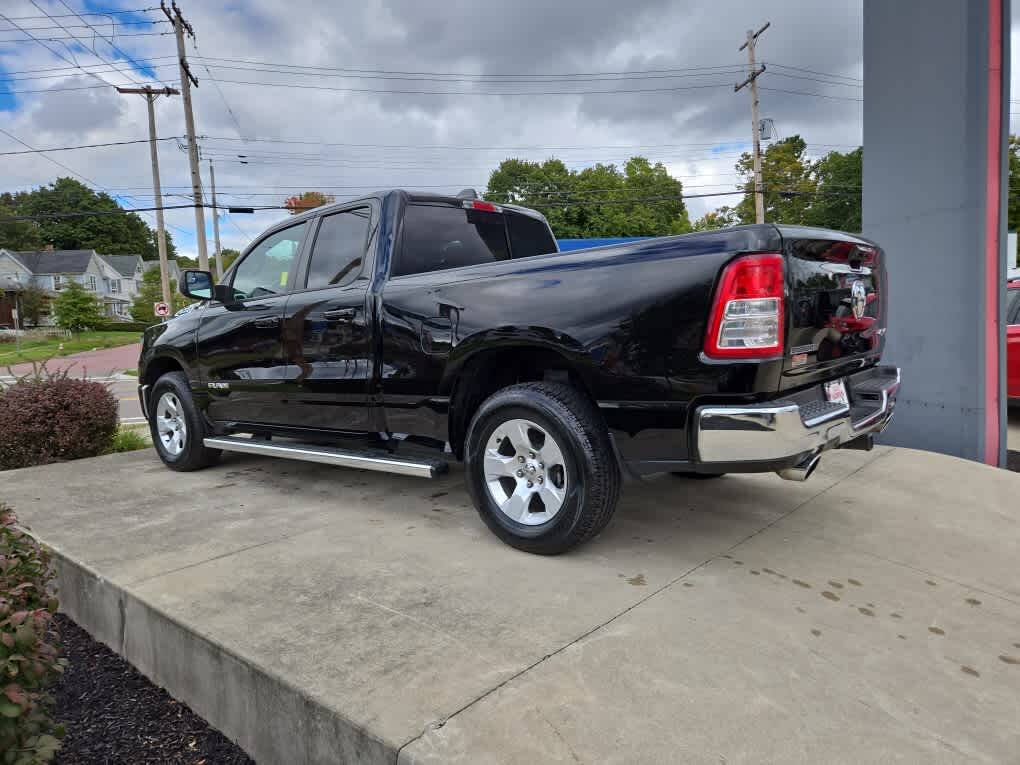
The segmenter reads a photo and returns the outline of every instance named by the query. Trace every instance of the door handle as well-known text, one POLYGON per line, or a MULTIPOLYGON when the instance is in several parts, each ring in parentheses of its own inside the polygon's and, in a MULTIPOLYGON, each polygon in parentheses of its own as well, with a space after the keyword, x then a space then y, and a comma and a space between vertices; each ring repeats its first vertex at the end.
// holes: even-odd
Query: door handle
POLYGON ((257 328, 273 328, 279 326, 280 322, 280 318, 276 316, 268 317, 256 319, 253 325, 257 328))
POLYGON ((323 313, 323 317, 328 321, 341 321, 339 320, 349 321, 354 319, 356 314, 356 308, 342 308, 338 309, 328 310, 323 313))

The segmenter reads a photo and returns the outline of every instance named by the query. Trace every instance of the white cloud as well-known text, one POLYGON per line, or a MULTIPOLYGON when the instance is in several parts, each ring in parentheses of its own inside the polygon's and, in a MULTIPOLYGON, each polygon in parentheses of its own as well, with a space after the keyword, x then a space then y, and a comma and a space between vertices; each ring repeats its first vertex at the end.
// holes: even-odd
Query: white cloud
MULTIPOLYGON (((619 95, 555 96, 406 95, 301 89, 293 85, 369 88, 509 91, 530 87, 504 80, 487 85, 330 77, 234 70, 224 61, 211 68, 245 136, 310 141, 303 144, 202 140, 204 155, 215 157, 221 201, 247 205, 280 204, 288 194, 317 187, 340 196, 397 185, 456 191, 468 185, 484 187, 489 173, 507 155, 541 160, 555 154, 576 168, 597 161, 622 161, 637 152, 668 165, 692 194, 732 188, 736 150, 712 154, 711 144, 746 141, 749 131, 747 94, 732 92, 733 74, 584 84, 583 89, 653 88, 718 82, 719 88, 619 95), (458 150, 430 148, 380 148, 390 146, 583 147, 589 148, 458 150), (291 87, 232 84, 227 79, 282 83, 291 87)), ((749 26, 771 21, 758 50, 765 61, 861 77, 861 3, 853 2, 719 0, 679 3, 662 0, 527 0, 508 4, 458 0, 438 3, 403 0, 371 0, 338 9, 336 3, 252 1, 241 4, 182 0, 182 10, 195 27, 200 54, 225 58, 368 70, 548 75, 563 73, 735 65, 743 60, 736 49, 749 26)), ((17 109, 3 116, 5 129, 38 147, 147 137, 144 99, 101 89, 20 95, 17 109)), ((819 154, 827 144, 853 146, 861 141, 860 104, 764 91, 762 114, 773 117, 783 135, 800 132, 819 154)), ((52 156, 137 206, 150 206, 152 197, 147 145, 56 153, 52 156)), ((201 82, 194 95, 197 130, 207 136, 237 138, 238 132, 220 94, 189 41, 192 70, 201 82)), ((139 61, 154 58, 159 78, 176 85, 173 36, 118 37, 118 45, 139 61)), ((0 191, 37 186, 65 173, 38 155, 5 158, 0 191)), ((39 44, 0 44, 0 69, 6 72, 68 65, 39 44)), ((163 184, 168 193, 187 194, 190 183, 186 155, 170 140, 159 145, 163 184)), ((286 213, 269 211, 222 221, 223 246, 240 248, 263 227, 286 213)), ((761 84, 784 89, 860 97, 860 89, 784 77, 771 69, 761 84)), ((183 112, 180 97, 158 101, 157 117, 160 135, 183 135, 183 112)), ((194 253, 192 210, 176 210, 166 213, 181 254, 194 253)), ((68 67, 68 77, 12 83, 15 88, 70 87, 95 81, 68 67)), ((27 0, 6 0, 4 15, 37 16, 40 12, 27 0)), ((117 84, 144 78, 118 57, 125 72, 100 75, 117 84)), ((733 199, 690 200, 693 217, 733 199)), ((75 56, 82 66, 101 61, 88 51, 75 56)), ((550 81, 543 90, 565 90, 578 85, 550 81)), ((54 13, 68 11, 55 2, 40 4, 54 13)), ((166 205, 184 203, 182 196, 167 196, 166 205)), ((112 52, 100 42, 96 48, 109 60, 112 52)), ((0 148, 12 143, 0 135, 0 148)))

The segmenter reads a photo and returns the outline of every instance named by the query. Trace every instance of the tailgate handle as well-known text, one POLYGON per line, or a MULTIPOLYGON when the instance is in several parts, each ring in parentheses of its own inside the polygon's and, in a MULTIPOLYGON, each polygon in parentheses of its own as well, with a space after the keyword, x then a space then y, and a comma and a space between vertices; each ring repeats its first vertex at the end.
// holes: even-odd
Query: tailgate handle
POLYGON ((342 308, 325 311, 322 316, 328 321, 338 321, 342 320, 349 321, 355 319, 356 309, 354 308, 342 308))

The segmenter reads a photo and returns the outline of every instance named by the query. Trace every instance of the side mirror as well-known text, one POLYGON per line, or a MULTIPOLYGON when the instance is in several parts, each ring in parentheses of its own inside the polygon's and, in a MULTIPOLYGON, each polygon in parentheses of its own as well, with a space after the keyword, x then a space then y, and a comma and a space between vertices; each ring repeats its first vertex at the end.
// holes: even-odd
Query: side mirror
POLYGON ((180 286, 180 292, 184 295, 191 298, 201 300, 210 300, 213 296, 213 281, 211 273, 207 271, 195 270, 184 270, 181 275, 180 286))

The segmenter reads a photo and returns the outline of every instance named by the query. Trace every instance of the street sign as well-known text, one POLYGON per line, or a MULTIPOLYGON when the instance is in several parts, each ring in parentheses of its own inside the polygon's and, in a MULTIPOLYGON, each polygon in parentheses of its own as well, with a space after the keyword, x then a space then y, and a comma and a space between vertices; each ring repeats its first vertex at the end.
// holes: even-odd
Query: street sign
POLYGON ((169 316, 170 312, 170 308, 168 304, 163 302, 155 302, 154 305, 154 312, 156 316, 160 317, 164 317, 169 316))

